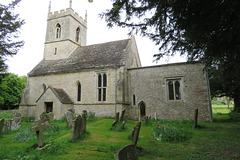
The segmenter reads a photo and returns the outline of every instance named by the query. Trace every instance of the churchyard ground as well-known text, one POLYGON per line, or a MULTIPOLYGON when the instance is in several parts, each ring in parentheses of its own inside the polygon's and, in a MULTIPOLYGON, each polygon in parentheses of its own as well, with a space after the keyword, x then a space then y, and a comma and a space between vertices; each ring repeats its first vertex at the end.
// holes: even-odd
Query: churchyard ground
MULTIPOLYGON (((142 124, 137 145, 137 153, 140 160, 155 160, 160 159, 164 160, 173 159, 180 159, 184 160, 189 159, 216 159, 220 160, 231 159, 240 159, 240 122, 231 122, 229 119, 227 105, 213 105, 213 112, 214 122, 198 122, 199 128, 194 130, 192 121, 178 120, 180 121, 158 121, 150 120, 148 126, 144 121, 142 124), (187 139, 182 142, 164 142, 154 139, 152 132, 157 123, 159 127, 164 126, 169 126, 177 128, 180 126, 189 134, 187 139)), ((112 118, 96 118, 92 120, 87 119, 87 134, 81 136, 81 138, 77 140, 70 140, 71 128, 68 128, 65 119, 58 121, 53 121, 50 129, 45 131, 44 134, 46 144, 52 144, 42 151, 36 151, 37 143, 36 134, 31 132, 30 125, 34 120, 33 118, 23 118, 21 128, 15 131, 5 131, 0 137, 0 159, 49 159, 53 160, 70 159, 93 160, 110 160, 114 159, 114 152, 123 146, 132 143, 128 138, 132 129, 137 123, 137 121, 127 120, 126 121, 125 129, 119 132, 119 127, 111 131, 111 126, 114 119, 112 118)), ((0 116, 8 119, 11 117, 11 113, 2 113, 0 116)))

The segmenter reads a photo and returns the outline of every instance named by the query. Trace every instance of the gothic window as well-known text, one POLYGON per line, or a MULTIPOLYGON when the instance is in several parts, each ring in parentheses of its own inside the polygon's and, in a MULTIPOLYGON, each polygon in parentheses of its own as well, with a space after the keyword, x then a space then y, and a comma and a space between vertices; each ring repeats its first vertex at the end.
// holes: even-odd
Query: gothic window
POLYGON ((56 26, 56 37, 57 39, 61 37, 61 25, 58 23, 56 26))
POLYGON ((136 105, 136 102, 135 95, 133 95, 133 105, 136 105))
POLYGON ((104 72, 104 74, 98 74, 98 85, 97 83, 98 89, 97 87, 98 93, 98 101, 106 101, 107 93, 107 76, 104 72))
POLYGON ((77 88, 77 101, 81 101, 81 85, 82 84, 78 83, 77 88))
POLYGON ((168 94, 168 100, 181 100, 181 90, 180 79, 175 79, 177 80, 172 79, 171 80, 167 80, 167 84, 168 88, 167 86, 168 94))
POLYGON ((76 30, 76 42, 80 41, 79 40, 80 33, 80 29, 79 26, 76 30))

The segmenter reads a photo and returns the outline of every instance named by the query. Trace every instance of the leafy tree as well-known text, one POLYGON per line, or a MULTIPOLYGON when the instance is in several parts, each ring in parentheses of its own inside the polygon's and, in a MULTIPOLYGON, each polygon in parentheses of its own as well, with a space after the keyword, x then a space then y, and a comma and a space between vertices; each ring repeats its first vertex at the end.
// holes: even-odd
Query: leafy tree
POLYGON ((7 69, 7 65, 4 63, 6 59, 7 56, 11 56, 16 55, 20 47, 22 47, 24 43, 23 41, 19 41, 17 40, 19 32, 20 27, 24 24, 24 21, 20 19, 18 14, 14 14, 13 11, 15 7, 21 0, 14 0, 13 2, 8 5, 2 5, 0 2, 0 83, 3 76, 3 74, 5 74, 7 69))
POLYGON ((113 7, 100 15, 100 16, 106 20, 108 27, 118 26, 131 28, 129 34, 138 33, 143 36, 147 36, 159 46, 159 53, 155 54, 156 61, 165 56, 171 56, 177 54, 186 54, 189 61, 199 60, 207 64, 211 69, 210 73, 215 73, 210 76, 210 80, 214 80, 215 86, 212 88, 214 93, 221 94, 234 98, 234 110, 240 112, 240 49, 240 22, 239 24, 240 14, 239 10, 240 6, 240 1, 236 0, 113 0, 113 7))
POLYGON ((14 74, 7 74, 3 79, 1 84, 0 85, 0 109, 9 109, 12 107, 19 105, 21 98, 21 96, 22 92, 26 85, 27 81, 27 80, 26 76, 20 77, 14 74))

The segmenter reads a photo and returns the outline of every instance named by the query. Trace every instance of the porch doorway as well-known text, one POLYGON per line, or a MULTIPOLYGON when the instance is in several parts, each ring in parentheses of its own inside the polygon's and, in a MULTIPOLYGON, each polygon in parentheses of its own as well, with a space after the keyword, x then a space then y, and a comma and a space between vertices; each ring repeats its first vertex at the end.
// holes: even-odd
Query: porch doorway
POLYGON ((140 120, 144 120, 144 116, 146 116, 146 106, 144 102, 142 100, 139 104, 140 114, 140 120))
POLYGON ((53 102, 45 102, 46 113, 54 112, 53 111, 53 102))

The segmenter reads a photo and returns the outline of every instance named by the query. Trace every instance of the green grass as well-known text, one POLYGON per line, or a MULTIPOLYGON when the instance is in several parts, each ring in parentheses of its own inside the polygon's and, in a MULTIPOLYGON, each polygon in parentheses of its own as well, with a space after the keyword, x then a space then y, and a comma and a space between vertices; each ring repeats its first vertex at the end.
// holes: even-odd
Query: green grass
MULTIPOLYGON (((185 160, 198 159, 203 160, 207 159, 228 160, 240 159, 240 122, 231 122, 226 111, 228 111, 227 106, 218 106, 213 106, 213 112, 214 122, 199 122, 200 127, 197 129, 193 129, 193 122, 184 120, 178 121, 172 121, 160 120, 156 122, 152 120, 147 125, 144 121, 141 127, 137 149, 139 160, 163 160, 176 159, 185 160), (162 142, 154 139, 152 132, 153 128, 156 123, 160 123, 160 125, 181 128, 191 133, 191 137, 182 142, 176 142, 172 143, 168 142, 162 142)), ((27 131, 30 127, 30 123, 33 119, 26 119, 24 120, 20 129, 16 131, 10 131, 4 132, 0 137, 0 160, 5 159, 44 159, 59 160, 66 159, 97 160, 114 160, 114 152, 123 146, 132 143, 128 138, 132 129, 137 123, 137 121, 127 120, 124 130, 111 130, 111 126, 114 119, 110 118, 100 118, 96 117, 95 119, 87 122, 87 134, 82 136, 79 140, 74 141, 70 140, 71 129, 68 129, 65 120, 53 121, 52 124, 56 127, 44 132, 46 144, 52 144, 43 151, 39 151, 35 150, 37 142, 35 134, 27 131), (34 138, 24 142, 14 139, 19 134, 24 134, 29 138, 32 134, 34 138)), ((1 118, 6 114, 0 114, 1 118)))

